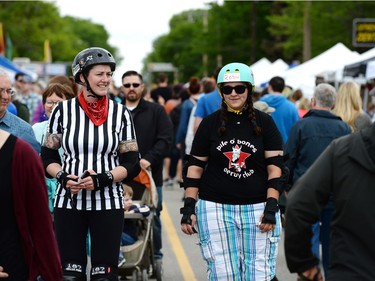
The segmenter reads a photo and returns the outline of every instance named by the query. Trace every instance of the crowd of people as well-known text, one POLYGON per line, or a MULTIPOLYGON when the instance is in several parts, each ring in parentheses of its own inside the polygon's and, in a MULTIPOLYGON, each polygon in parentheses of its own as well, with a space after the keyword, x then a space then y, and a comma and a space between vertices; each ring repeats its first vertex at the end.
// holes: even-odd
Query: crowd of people
POLYGON ((123 72, 120 87, 116 87, 112 77, 116 67, 115 58, 106 49, 95 47, 81 50, 72 61, 72 76, 54 76, 44 84, 34 82, 27 74, 17 73, 14 78, 0 71, 0 105, 1 205, 4 230, 0 234, 0 277, 12 280, 118 280, 119 268, 126 262, 118 247, 135 243, 136 237, 124 222, 124 212, 139 209, 131 204, 132 190, 126 184, 138 175, 142 169, 149 171, 155 183, 158 199, 153 217, 153 260, 161 266, 163 258, 162 225, 163 188, 175 182, 185 188, 180 229, 187 235, 197 234, 203 260, 207 263, 207 280, 277 280, 276 263, 281 234, 285 230, 285 255, 289 270, 305 280, 375 280, 372 268, 375 251, 369 238, 374 233, 371 183, 375 178, 375 119, 363 108, 360 84, 345 81, 338 89, 325 82, 317 83, 312 98, 305 97, 299 89, 290 89, 282 77, 273 77, 263 91, 254 88, 256 75, 246 64, 234 62, 218 68, 208 77, 191 77, 186 85, 169 83, 168 76, 161 72, 152 91, 145 83, 141 74, 134 70, 123 72), (366 236, 356 225, 356 220, 362 220, 369 232, 366 236), (88 271, 88 254, 92 263, 88 271))

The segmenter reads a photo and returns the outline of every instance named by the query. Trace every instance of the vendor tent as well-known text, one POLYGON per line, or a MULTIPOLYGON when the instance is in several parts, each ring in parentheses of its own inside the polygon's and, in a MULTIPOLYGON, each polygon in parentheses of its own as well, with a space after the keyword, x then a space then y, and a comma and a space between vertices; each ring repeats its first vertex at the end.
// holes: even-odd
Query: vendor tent
POLYGON ((261 84, 260 83, 259 78, 261 74, 265 72, 272 64, 267 58, 262 58, 250 66, 254 76, 254 81, 256 86, 261 84))
POLYGON ((294 89, 301 89, 306 97, 311 97, 313 93, 315 86, 315 80, 317 76, 325 72, 332 71, 342 68, 348 63, 346 62, 352 61, 359 56, 359 54, 348 49, 343 43, 338 43, 332 47, 319 55, 293 68, 289 69, 279 76, 284 77, 286 85, 290 85, 294 89))
POLYGON ((286 63, 281 59, 278 59, 272 63, 269 67, 264 70, 266 71, 261 72, 257 78, 255 82, 255 86, 257 86, 261 88, 263 88, 268 84, 269 80, 275 76, 278 76, 289 68, 289 65, 286 63))
POLYGON ((13 80, 16 73, 23 73, 30 76, 35 81, 37 77, 37 74, 33 73, 29 72, 31 71, 24 70, 15 65, 10 61, 6 58, 4 56, 0 55, 0 69, 8 73, 8 74, 12 79, 13 80))
POLYGON ((363 53, 359 56, 357 60, 350 62, 350 64, 346 65, 345 66, 343 72, 343 77, 357 77, 362 76, 366 77, 367 67, 368 63, 375 60, 375 48, 373 48, 363 53))

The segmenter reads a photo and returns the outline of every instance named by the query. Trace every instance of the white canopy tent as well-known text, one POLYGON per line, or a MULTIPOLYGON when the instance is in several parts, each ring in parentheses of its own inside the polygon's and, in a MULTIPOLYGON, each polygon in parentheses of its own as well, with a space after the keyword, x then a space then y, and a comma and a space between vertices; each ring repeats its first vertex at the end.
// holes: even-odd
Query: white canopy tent
MULTIPOLYGON (((373 48, 359 55, 357 59, 348 63, 342 69, 342 74, 340 78, 343 80, 350 78, 355 78, 357 77, 369 79, 373 78, 375 77, 368 77, 367 72, 367 68, 370 72, 372 68, 371 64, 368 68, 368 65, 370 62, 375 60, 375 48, 373 48)), ((371 72, 368 74, 371 76, 371 72)))
POLYGON ((366 76, 365 74, 366 79, 375 79, 375 60, 372 60, 367 63, 366 72, 366 76))
POLYGON ((260 88, 264 88, 268 83, 271 78, 275 76, 278 76, 289 68, 289 65, 282 60, 283 59, 279 59, 275 61, 261 72, 259 72, 255 78, 255 86, 260 88))
POLYGON ((251 69, 253 73, 254 77, 255 86, 260 85, 259 80, 259 76, 266 71, 267 71, 272 64, 267 58, 262 58, 250 66, 251 69))
POLYGON ((326 72, 334 72, 343 67, 347 64, 347 62, 355 60, 360 55, 356 52, 354 52, 349 49, 342 43, 338 43, 332 47, 319 55, 293 68, 287 70, 279 75, 284 78, 286 84, 291 86, 294 89, 301 89, 305 97, 311 97, 313 93, 315 86, 315 82, 316 76, 320 75, 326 72))

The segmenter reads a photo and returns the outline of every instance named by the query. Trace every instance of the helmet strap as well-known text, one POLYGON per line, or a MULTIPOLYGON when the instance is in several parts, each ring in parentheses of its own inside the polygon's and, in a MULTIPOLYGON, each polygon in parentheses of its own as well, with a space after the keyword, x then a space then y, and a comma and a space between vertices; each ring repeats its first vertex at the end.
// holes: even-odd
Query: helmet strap
POLYGON ((243 111, 244 111, 248 108, 248 104, 246 103, 243 105, 241 109, 233 109, 224 99, 224 102, 227 106, 229 110, 230 108, 230 111, 238 115, 242 115, 243 111))
POLYGON ((85 74, 82 71, 82 74, 84 78, 86 86, 88 92, 92 93, 97 99, 101 99, 104 97, 99 95, 98 95, 92 90, 87 78, 85 74))

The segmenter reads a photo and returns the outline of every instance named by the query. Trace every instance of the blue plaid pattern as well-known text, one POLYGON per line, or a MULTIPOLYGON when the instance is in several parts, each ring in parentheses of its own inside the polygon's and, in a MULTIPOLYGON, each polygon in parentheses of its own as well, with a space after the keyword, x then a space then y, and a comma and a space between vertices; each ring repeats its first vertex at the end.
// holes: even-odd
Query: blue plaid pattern
POLYGON ((276 273, 276 261, 278 250, 278 244, 282 230, 279 213, 275 216, 277 221, 275 230, 267 233, 262 233, 257 226, 265 207, 265 203, 261 203, 249 205, 237 205, 221 204, 202 200, 198 200, 196 208, 197 220, 197 226, 199 234, 201 252, 204 259, 207 263, 207 274, 208 280, 237 281, 267 281, 273 279, 276 273))

